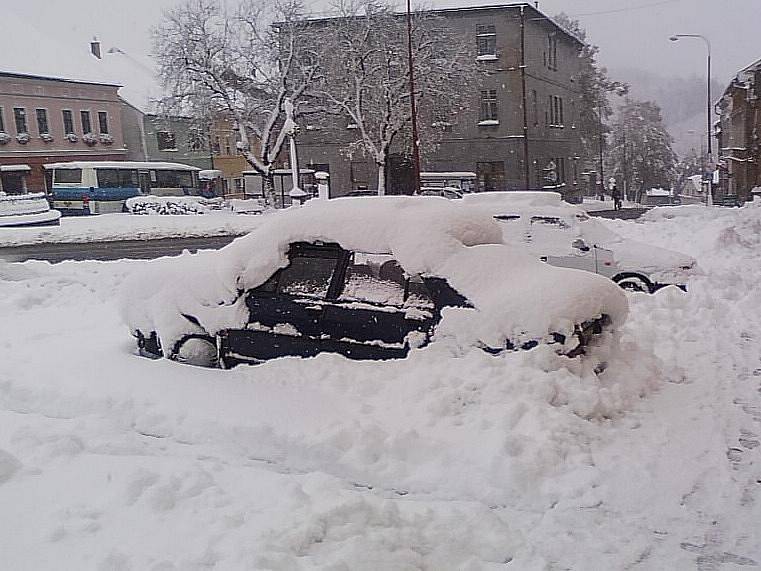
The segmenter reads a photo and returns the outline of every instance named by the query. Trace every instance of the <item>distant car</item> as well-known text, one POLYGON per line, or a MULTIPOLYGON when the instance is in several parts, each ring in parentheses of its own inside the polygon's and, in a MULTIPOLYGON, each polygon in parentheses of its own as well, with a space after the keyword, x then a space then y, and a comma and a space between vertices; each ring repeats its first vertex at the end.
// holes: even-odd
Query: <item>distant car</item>
POLYGON ((643 202, 644 205, 649 206, 670 206, 681 205, 681 198, 669 190, 657 188, 646 191, 643 202))
POLYGON ((449 199, 462 199, 463 193, 461 189, 453 187, 421 187, 419 194, 421 196, 437 196, 449 199))
POLYGON ((676 285, 685 291, 687 279, 696 271, 696 262, 694 258, 678 252, 627 239, 619 235, 581 209, 563 202, 559 194, 552 192, 505 192, 469 195, 464 198, 464 204, 484 208, 502 223, 504 240, 508 243, 520 244, 537 257, 553 266, 581 269, 608 277, 624 289, 652 293, 667 285, 676 285))
POLYGON ((471 212, 440 198, 389 197, 366 199, 324 201, 274 214, 247 236, 218 251, 209 251, 168 261, 164 266, 149 265, 146 273, 125 286, 125 317, 142 353, 194 364, 227 367, 290 355, 306 357, 329 351, 354 359, 400 358, 434 340, 460 347, 478 347, 490 353, 532 348, 544 342, 570 358, 583 355, 594 338, 609 339, 607 332, 621 324, 629 310, 624 294, 609 281, 593 274, 546 266, 515 247, 502 244, 499 225, 487 215, 471 212))

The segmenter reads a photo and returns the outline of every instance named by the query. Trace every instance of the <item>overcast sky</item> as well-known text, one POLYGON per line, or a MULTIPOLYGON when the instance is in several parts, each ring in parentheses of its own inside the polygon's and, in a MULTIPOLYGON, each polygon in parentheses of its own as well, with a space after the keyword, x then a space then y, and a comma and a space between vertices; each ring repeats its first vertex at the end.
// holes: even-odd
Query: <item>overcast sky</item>
MULTIPOLYGON (((700 40, 683 40, 677 43, 669 42, 668 37, 675 33, 696 33, 708 36, 713 46, 714 77, 725 83, 741 68, 761 57, 761 0, 540 0, 540 10, 551 16, 563 10, 578 19, 588 31, 591 41, 601 47, 601 61, 611 68, 634 67, 658 72, 664 75, 705 75, 705 48, 700 40)), ((8 6, 35 24, 42 32, 62 38, 66 41, 87 43, 93 35, 98 35, 106 48, 116 45, 134 56, 146 58, 150 50, 149 29, 161 16, 162 11, 179 0, 23 0, 3 0, 8 6)), ((438 7, 486 5, 500 3, 494 0, 428 0, 428 4, 438 7)), ((305 0, 312 9, 321 10, 330 4, 329 0, 305 0)), ((20 49, 33 49, 33 46, 20 46, 20 49)))

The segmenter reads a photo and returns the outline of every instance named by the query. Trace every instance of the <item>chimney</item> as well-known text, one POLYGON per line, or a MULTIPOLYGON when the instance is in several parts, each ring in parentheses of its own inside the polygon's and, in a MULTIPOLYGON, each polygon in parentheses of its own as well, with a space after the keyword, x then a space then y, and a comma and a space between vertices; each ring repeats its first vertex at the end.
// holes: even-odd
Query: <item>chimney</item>
POLYGON ((93 56, 98 59, 102 59, 101 52, 101 45, 96 36, 92 38, 94 39, 90 43, 90 50, 93 56))

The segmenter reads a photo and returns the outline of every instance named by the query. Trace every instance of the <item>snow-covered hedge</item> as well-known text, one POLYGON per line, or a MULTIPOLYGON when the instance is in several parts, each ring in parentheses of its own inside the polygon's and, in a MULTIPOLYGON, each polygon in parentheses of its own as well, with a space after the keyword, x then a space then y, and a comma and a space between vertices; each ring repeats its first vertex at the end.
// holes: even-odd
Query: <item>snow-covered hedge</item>
POLYGON ((193 215, 204 214, 208 212, 209 208, 200 202, 198 198, 185 196, 171 196, 167 197, 161 196, 139 196, 127 199, 125 204, 128 211, 133 214, 183 215, 193 215))

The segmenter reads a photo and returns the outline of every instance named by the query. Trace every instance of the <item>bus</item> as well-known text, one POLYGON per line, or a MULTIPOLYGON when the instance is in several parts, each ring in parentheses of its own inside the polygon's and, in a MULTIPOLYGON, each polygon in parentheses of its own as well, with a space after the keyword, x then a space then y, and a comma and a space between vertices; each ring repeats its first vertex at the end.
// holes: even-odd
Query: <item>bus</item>
POLYGON ((53 207, 65 215, 81 215, 123 212, 126 199, 142 195, 167 196, 199 195, 199 168, 183 164, 159 162, 101 161, 76 161, 70 162, 45 164, 46 178, 53 207))

